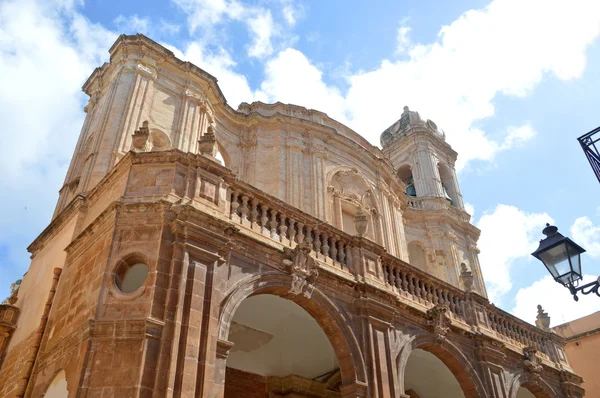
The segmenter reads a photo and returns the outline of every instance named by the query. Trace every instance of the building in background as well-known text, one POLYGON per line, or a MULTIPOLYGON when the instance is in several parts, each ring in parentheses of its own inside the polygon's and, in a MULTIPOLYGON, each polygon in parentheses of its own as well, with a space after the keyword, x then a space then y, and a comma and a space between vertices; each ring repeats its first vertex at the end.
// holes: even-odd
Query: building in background
POLYGON ((600 311, 584 317, 553 327, 552 330, 564 338, 566 342, 564 349, 568 360, 574 371, 578 374, 583 377, 583 386, 586 391, 586 396, 591 397, 600 397, 600 376, 598 373, 598 361, 600 354, 600 311))
POLYGON ((533 326, 489 304, 478 260, 478 229, 472 225, 464 207, 454 166, 457 156, 436 124, 405 107, 396 122, 381 135, 382 150, 373 146, 354 131, 318 111, 285 104, 242 103, 236 111, 227 104, 214 77, 142 35, 120 37, 110 50, 110 62, 95 70, 82 88, 90 96, 86 118, 51 223, 30 246, 31 267, 8 301, 0 307, 0 396, 107 397, 503 397, 582 397, 581 378, 572 372, 563 350, 564 340, 556 334, 533 326))

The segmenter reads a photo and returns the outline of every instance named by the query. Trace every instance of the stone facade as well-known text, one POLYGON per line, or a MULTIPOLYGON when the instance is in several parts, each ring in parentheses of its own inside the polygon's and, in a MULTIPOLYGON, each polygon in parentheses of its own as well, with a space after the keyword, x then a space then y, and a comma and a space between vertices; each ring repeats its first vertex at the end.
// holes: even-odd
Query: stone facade
POLYGON ((91 99, 85 109, 87 116, 51 223, 29 247, 33 260, 14 301, 0 306, 0 397, 64 396, 83 397, 236 397, 395 397, 420 396, 406 372, 417 352, 436 358, 466 397, 525 397, 523 390, 538 397, 582 397, 581 378, 573 373, 565 357, 562 338, 521 321, 488 303, 475 247, 479 234, 465 210, 454 168, 456 155, 437 126, 406 107, 399 120, 382 134, 382 151, 323 113, 292 105, 252 103, 231 109, 213 77, 144 36, 121 36, 110 50, 110 62, 95 70, 83 87, 91 99), (280 299, 297 309, 285 322, 271 322, 277 311, 251 300, 263 296, 280 299), (252 362, 254 353, 265 352, 278 341, 295 341, 288 356, 265 354, 274 364, 252 362), (297 360, 318 344, 320 332, 334 359, 319 348, 312 360, 297 360), (270 370, 250 373, 245 362, 270 370), (313 332, 314 340, 301 340, 313 332), (252 327, 263 316, 261 327, 252 327))

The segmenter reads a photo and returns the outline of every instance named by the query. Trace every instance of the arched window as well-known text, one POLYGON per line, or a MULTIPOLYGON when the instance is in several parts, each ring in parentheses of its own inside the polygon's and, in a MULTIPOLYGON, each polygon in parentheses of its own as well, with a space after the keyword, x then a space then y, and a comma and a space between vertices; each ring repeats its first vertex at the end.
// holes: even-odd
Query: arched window
POLYGON ((68 394, 66 376, 64 370, 60 370, 55 376, 48 387, 44 395, 43 394, 44 398, 68 398, 68 394))
POLYGON ((438 169, 442 186, 442 190, 445 198, 453 205, 457 207, 459 206, 458 196, 458 192, 456 190, 456 185, 454 179, 454 175, 450 169, 447 165, 443 163, 438 163, 438 169))
POLYGON ((411 167, 408 165, 403 165, 398 169, 397 173, 400 180, 403 181, 406 187, 405 195, 416 197, 417 196, 411 167))

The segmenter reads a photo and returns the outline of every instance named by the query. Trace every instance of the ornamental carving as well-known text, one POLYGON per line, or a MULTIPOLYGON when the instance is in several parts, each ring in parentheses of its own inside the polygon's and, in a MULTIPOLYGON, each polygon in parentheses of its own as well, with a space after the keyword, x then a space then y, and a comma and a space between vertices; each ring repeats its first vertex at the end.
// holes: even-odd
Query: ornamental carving
POLYGON ((444 340, 446 335, 450 329, 452 321, 449 315, 450 309, 447 304, 438 304, 433 307, 427 311, 428 323, 432 332, 435 334, 438 340, 444 340))
POLYGON ((20 279, 10 285, 10 296, 3 301, 2 304, 8 304, 13 305, 16 303, 18 296, 18 292, 22 282, 22 280, 20 279))
POLYGON ((541 372, 543 369, 540 358, 536 356, 537 348, 530 346, 526 346, 528 347, 523 348, 523 352, 524 356, 523 365, 526 371, 537 374, 541 372))
POLYGON ((318 267, 316 261, 310 256, 311 248, 308 244, 302 243, 297 246, 293 249, 285 248, 283 264, 286 269, 292 276, 292 283, 290 293, 294 295, 303 294, 305 297, 310 298, 314 289, 314 283, 318 276, 318 267))

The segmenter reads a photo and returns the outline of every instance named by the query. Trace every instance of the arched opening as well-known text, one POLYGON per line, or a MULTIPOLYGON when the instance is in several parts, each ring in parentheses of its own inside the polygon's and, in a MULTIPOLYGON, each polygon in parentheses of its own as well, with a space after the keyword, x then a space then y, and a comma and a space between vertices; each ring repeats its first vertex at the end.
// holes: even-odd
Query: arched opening
POLYGON ((260 294, 244 299, 235 312, 229 330, 228 340, 234 343, 226 360, 225 391, 224 398, 248 396, 341 397, 340 388, 341 384, 340 367, 334 350, 326 334, 313 317, 295 302, 271 294, 260 294))
POLYGON ((527 389, 523 387, 519 387, 518 391, 517 392, 516 398, 536 398, 536 396, 531 392, 527 389))
POLYGON ((427 269, 426 254, 422 244, 419 242, 413 241, 408 244, 409 263, 414 266, 422 270, 426 271, 427 269))
POLYGON ((434 355, 422 349, 417 348, 412 351, 407 361, 404 377, 404 385, 405 393, 412 398, 447 397, 448 398, 464 398, 465 396, 459 383, 450 370, 441 360, 434 355))
POLYGON ((231 162, 231 158, 226 150, 217 139, 217 145, 215 157, 222 165, 231 169, 233 166, 231 162))
POLYGON ((406 185, 406 189, 405 194, 409 196, 416 197, 417 195, 415 187, 414 180, 411 167, 408 165, 403 165, 398 169, 397 174, 400 180, 406 185))
POLYGON ((454 206, 459 207, 458 194, 456 190, 456 186, 453 173, 447 165, 443 163, 438 163, 438 169, 442 186, 442 190, 445 198, 454 206))
POLYGON ((66 376, 64 370, 60 370, 55 376, 48 386, 44 395, 43 394, 44 398, 68 398, 68 394, 66 376))
POLYGON ((412 338, 402 347, 397 359, 398 377, 407 394, 410 392, 415 397, 451 397, 484 398, 487 394, 484 385, 477 372, 467 357, 463 354, 459 348, 447 340, 440 341, 435 334, 423 332, 412 338), (431 391, 440 386, 439 392, 431 391))

